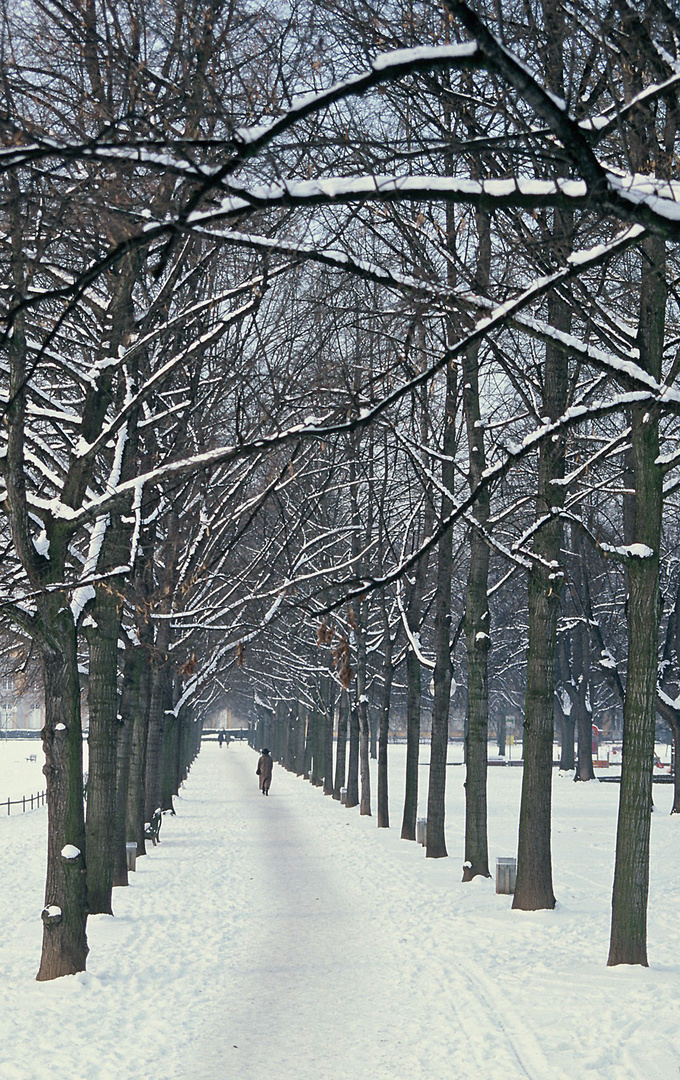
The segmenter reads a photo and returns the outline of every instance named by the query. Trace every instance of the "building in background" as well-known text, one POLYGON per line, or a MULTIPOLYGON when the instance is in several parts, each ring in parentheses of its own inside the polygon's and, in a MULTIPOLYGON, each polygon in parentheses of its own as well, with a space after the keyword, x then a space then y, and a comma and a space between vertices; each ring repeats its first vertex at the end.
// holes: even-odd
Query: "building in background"
POLYGON ((22 672, 0 675, 0 738, 5 732, 24 731, 39 731, 44 726, 44 703, 42 689, 30 684, 26 674, 22 672))

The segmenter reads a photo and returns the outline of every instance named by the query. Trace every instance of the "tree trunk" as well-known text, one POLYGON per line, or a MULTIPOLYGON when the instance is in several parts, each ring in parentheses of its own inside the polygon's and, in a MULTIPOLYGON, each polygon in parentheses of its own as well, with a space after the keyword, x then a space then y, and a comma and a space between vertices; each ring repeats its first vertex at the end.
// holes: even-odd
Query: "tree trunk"
POLYGON ((114 830, 114 854, 113 887, 125 887, 129 884, 126 853, 127 796, 128 792, 134 708, 133 701, 139 692, 139 681, 134 647, 129 646, 126 651, 123 664, 123 675, 120 704, 120 729, 117 745, 115 795, 116 804, 114 830))
POLYGON ((314 711, 306 707, 302 710, 303 727, 305 734, 303 765, 303 775, 307 780, 311 771, 315 733, 315 716, 314 711))
MULTIPOLYGON (((465 627, 468 669, 468 714, 467 718, 465 802, 466 808, 464 881, 470 881, 476 876, 490 877, 488 865, 487 816, 488 676, 488 650, 490 646, 490 621, 487 598, 489 550, 481 536, 473 528, 471 538, 471 559, 468 579, 465 627)), ((484 508, 477 507, 477 518, 484 520, 484 508)), ((488 499, 484 499, 486 512, 488 515, 488 499)))
POLYGON ((366 610, 365 604, 360 604, 358 614, 358 624, 355 631, 357 641, 356 704, 356 712, 358 717, 359 735, 360 777, 361 781, 360 814, 366 816, 371 816, 371 798, 370 767, 369 763, 370 751, 369 705, 366 692, 367 686, 366 667, 367 661, 364 619, 366 610))
POLYGON ((675 814, 680 813, 680 770, 677 765, 680 746, 680 715, 675 717, 673 721, 670 725, 673 739, 673 777, 674 795, 672 807, 670 813, 675 814))
MULTIPOLYGON (((585 620, 579 620, 573 631, 573 653, 572 676, 570 683, 572 703, 572 716, 575 712, 578 747, 578 760, 574 779, 580 781, 589 781, 595 778, 592 756, 592 731, 593 721, 591 701, 590 652, 590 632, 585 620)), ((580 532, 572 526, 572 548, 576 556, 573 573, 574 586, 579 596, 586 596, 585 580, 587 574, 586 553, 583 538, 580 532)))
POLYGON ((576 762, 574 750, 575 734, 575 726, 573 712, 565 712, 560 705, 559 710, 560 736, 560 762, 559 766, 560 770, 568 772, 575 771, 575 779, 579 778, 576 769, 576 762))
POLYGON ((415 841, 418 804, 420 734, 421 688, 421 663, 413 649, 408 649, 406 659, 407 683, 407 733, 405 790, 401 837, 403 839, 415 841))
POLYGON ((114 887, 128 886, 128 876, 126 850, 127 832, 127 808, 131 763, 131 754, 135 707, 140 695, 142 664, 139 647, 129 645, 126 650, 123 668, 123 681, 120 704, 120 714, 121 718, 117 749, 116 784, 116 802, 114 848, 114 868, 113 883, 114 887))
POLYGON ((41 734, 44 752, 48 815, 47 861, 42 954, 37 980, 44 981, 85 970, 88 951, 86 932, 87 902, 80 696, 77 660, 76 631, 68 601, 62 594, 52 593, 40 600, 40 615, 46 632, 40 645, 45 691, 45 725, 41 734))
MULTIPOLYGON (((564 476, 564 437, 542 444, 539 456, 537 517, 547 519, 537 532, 534 543, 536 559, 529 573, 529 642, 527 654, 527 679, 523 741, 524 764, 519 829, 517 881, 512 907, 523 910, 550 909, 556 905, 552 883, 551 848, 551 796, 553 755, 556 633, 560 603, 561 577, 554 570, 559 564, 562 539, 562 528, 559 518, 549 516, 561 505, 563 489, 552 482, 564 476)), ((552 419, 557 419, 566 407, 568 362, 558 348, 549 344, 546 349, 543 412, 552 419)), ((560 299, 552 297, 549 303, 550 323, 562 329, 570 323, 569 313, 560 299)))
POLYGON ((346 807, 353 807, 359 804, 359 721, 358 710, 352 703, 349 713, 349 753, 347 775, 347 786, 346 807))
MULTIPOLYGON (((451 610, 451 590, 453 555, 452 528, 439 539, 435 609, 435 661, 427 816, 427 838, 426 857, 431 858, 446 857, 445 830, 445 794, 448 745, 448 723, 452 672, 450 642, 451 610)), ((457 392, 457 369, 453 362, 449 362, 446 371, 446 389, 443 442, 441 519, 447 518, 452 509, 452 502, 448 492, 454 491, 454 458, 456 438, 455 419, 457 392)))
POLYGON ((296 705, 296 722, 297 726, 296 731, 296 775, 300 776, 304 774, 305 768, 305 756, 307 740, 307 730, 306 711, 299 701, 296 705))
MULTIPOLYGON (((551 799, 553 740, 554 655, 559 596, 558 589, 551 590, 548 571, 537 563, 530 573, 529 600, 529 645, 527 661, 526 709, 524 727, 524 766, 520 814, 517 881, 512 907, 523 910, 534 910, 556 906, 552 885, 551 850, 551 799)), ((551 522, 552 532, 560 531, 555 522, 551 522)))
MULTIPOLYGON (((470 536, 470 562, 466 594, 465 632, 468 675, 468 706, 467 713, 465 802, 466 808, 464 881, 470 881, 476 876, 490 876, 488 865, 487 816, 488 676, 488 653, 490 646, 490 616, 487 597, 489 562, 489 548, 479 530, 473 527, 470 536)), ((469 474, 472 491, 480 484, 485 465, 484 441, 480 418, 478 385, 477 348, 464 359, 464 398, 470 454, 469 474)), ((488 489, 484 488, 475 505, 474 514, 481 527, 486 528, 490 511, 488 489)))
POLYGON ((98 588, 91 614, 96 625, 88 631, 90 666, 88 699, 89 709, 89 757, 86 824, 88 905, 90 914, 112 914, 112 891, 114 875, 117 801, 116 793, 117 742, 121 726, 118 720, 118 639, 120 628, 121 597, 109 588, 98 588))
POLYGON ((158 666, 152 667, 151 694, 147 743, 145 797, 145 820, 150 821, 161 800, 161 773, 165 718, 165 710, 171 700, 171 677, 165 661, 158 666))
POLYGON ((336 750, 336 763, 333 793, 333 798, 337 800, 341 799, 341 790, 345 785, 347 738, 349 703, 349 696, 346 690, 342 689, 340 693, 338 716, 338 726, 336 750))
POLYGON ((292 744, 292 729, 290 713, 283 701, 277 701, 276 713, 282 728, 282 744, 281 763, 286 770, 291 771, 292 767, 291 757, 292 758, 291 748, 292 744))
POLYGON ((177 766, 181 737, 181 726, 180 719, 172 705, 172 698, 168 696, 164 711, 159 804, 162 810, 174 813, 173 799, 177 793, 177 766))
POLYGON ((137 858, 146 854, 144 831, 145 813, 147 747, 151 698, 152 670, 148 648, 143 644, 136 648, 137 662, 140 666, 138 698, 132 702, 133 713, 128 786, 126 824, 126 840, 137 842, 137 858))
POLYGON ((575 730, 573 704, 571 692, 572 677, 570 668, 569 649, 571 638, 568 633, 563 633, 558 639, 555 660, 556 668, 555 719, 558 725, 560 736, 560 758, 559 767, 561 771, 571 771, 575 769, 576 763, 574 752, 574 734, 575 730))
MULTIPOLYGON (((557 570, 561 558, 562 526, 555 514, 563 505, 564 489, 553 481, 564 478, 565 438, 560 435, 540 444, 536 509, 538 519, 547 519, 535 534, 534 551, 537 558, 529 572, 528 606, 529 610, 529 635, 523 745, 524 764, 519 829, 517 880, 512 908, 524 910, 551 909, 556 905, 552 882, 551 847, 551 803, 554 715, 556 629, 559 612, 562 576, 557 570)), ((545 64, 547 85, 553 93, 564 94, 563 44, 565 29, 564 3, 544 0, 542 6, 546 30, 545 64)), ((565 412, 568 394, 568 358, 556 344, 546 344, 541 415, 555 421, 565 412)), ((567 211, 555 210, 550 239, 558 258, 563 258, 571 248, 570 238, 573 231, 573 215, 567 211)), ((551 293, 548 299, 548 320, 559 331, 570 332, 572 319, 571 304, 556 293, 551 293)))
MULTIPOLYGON (((649 549, 649 555, 628 559, 628 660, 624 717, 622 767, 612 905, 612 920, 608 965, 627 964, 647 965, 646 929, 655 724, 659 609, 659 556, 663 499, 663 475, 657 460, 659 453, 659 413, 643 406, 633 406, 631 438, 635 472, 635 541, 649 549)), ((642 244, 642 265, 638 343, 641 364, 655 379, 660 379, 666 306, 665 247, 662 239, 652 236, 642 244)))
POLYGON ((499 715, 497 722, 497 745, 499 757, 505 757, 506 750, 507 728, 505 715, 499 715))
POLYGON ((384 620, 385 627, 384 642, 383 682, 379 721, 378 758, 377 817, 377 828, 389 828, 388 771, 388 744, 391 694, 394 672, 392 660, 392 642, 389 632, 389 623, 386 614, 384 620))
POLYGON ((328 678, 325 699, 324 724, 324 774, 323 783, 324 795, 333 795, 333 741, 334 719, 334 684, 331 678, 328 678))
POLYGON ((322 786, 325 769, 324 753, 325 737, 325 716, 317 706, 312 711, 313 723, 313 746, 312 769, 312 782, 314 786, 322 786))
MULTIPOLYGON (((488 598, 489 548, 480 530, 488 528, 490 513, 489 487, 483 487, 472 510, 480 528, 472 528, 470 538, 470 561, 466 593, 465 632, 468 678, 467 730, 465 744, 466 779, 465 784, 465 801, 466 807, 464 881, 470 881, 476 876, 490 876, 488 864, 487 813, 488 702, 488 654, 491 644, 488 598)), ((468 483, 472 493, 479 488, 486 468, 485 438, 481 415, 479 388, 479 344, 463 354, 463 400, 468 446, 468 483)), ((489 215, 478 211, 476 217, 478 244, 474 287, 485 297, 488 293, 491 263, 491 233, 489 215)), ((474 137, 474 104, 467 113, 473 123, 469 136, 474 137)), ((475 161, 472 166, 474 176, 481 179, 479 163, 475 161)))

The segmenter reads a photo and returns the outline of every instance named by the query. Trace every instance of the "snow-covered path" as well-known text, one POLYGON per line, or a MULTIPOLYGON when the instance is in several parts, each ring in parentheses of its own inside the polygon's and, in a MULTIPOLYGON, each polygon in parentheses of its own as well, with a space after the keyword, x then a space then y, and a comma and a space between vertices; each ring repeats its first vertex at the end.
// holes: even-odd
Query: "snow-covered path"
MULTIPOLYGON (((309 796, 317 803, 321 794, 277 768, 270 798, 260 797, 253 772, 253 755, 244 747, 224 751, 224 861, 221 904, 236 930, 230 943, 230 975, 224 1011, 205 1015, 193 1068, 197 1080, 220 1080, 224 1077, 261 1080, 271 1074, 317 1080, 364 1076, 388 1080, 404 1077, 547 1077, 548 1065, 535 1040, 526 1034, 520 1040, 511 1034, 514 1023, 503 1024, 503 1006, 490 985, 471 963, 455 969, 437 962, 441 946, 436 932, 422 920, 421 906, 412 895, 413 880, 401 878, 391 850, 364 837, 343 835, 351 823, 339 806, 320 816, 306 803, 309 796)), ((436 925, 446 914, 445 908, 433 913, 436 925)), ((445 955, 450 943, 440 942, 445 955)))
MULTIPOLYGON (((554 859, 558 908, 553 912, 515 913, 487 879, 461 885, 462 768, 451 767, 447 783, 448 860, 425 860, 422 848, 399 841, 404 748, 390 747, 392 830, 377 830, 374 818, 361 818, 275 765, 270 798, 259 795, 253 752, 243 744, 224 748, 205 744, 177 804, 177 817, 164 819, 161 845, 140 861, 129 888, 114 891, 115 917, 90 918, 88 972, 44 985, 33 981, 39 958, 44 861, 45 811, 0 820, 0 982, 6 993, 0 1016, 0 1080, 182 1080, 355 1080, 366 1077, 389 1080, 665 1080, 680 1075, 679 953, 680 820, 668 817, 669 788, 655 792, 659 813, 654 813, 649 970, 605 968, 617 789, 610 785, 578 785, 556 775, 554 789, 554 859)), ((490 769, 490 856, 514 852, 521 769, 490 769)), ((427 768, 421 767, 424 799, 427 768)))

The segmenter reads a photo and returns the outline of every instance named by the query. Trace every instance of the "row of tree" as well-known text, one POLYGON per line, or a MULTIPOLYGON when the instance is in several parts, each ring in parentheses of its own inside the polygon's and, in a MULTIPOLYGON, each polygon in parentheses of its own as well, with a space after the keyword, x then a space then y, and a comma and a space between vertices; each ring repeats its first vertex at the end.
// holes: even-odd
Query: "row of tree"
MULTIPOLYGON (((87 911, 111 911, 111 887, 123 878, 122 852, 158 804, 166 807, 196 749, 200 719, 230 686, 249 678, 274 705, 302 700, 312 715, 317 762, 326 761, 336 711, 340 744, 358 761, 360 809, 369 813, 368 756, 374 738, 380 761, 378 824, 387 825, 386 752, 391 709, 404 710, 409 745, 402 836, 414 840, 421 709, 432 689, 427 855, 445 856, 445 766, 454 669, 467 690, 465 879, 487 873, 486 771, 490 694, 500 715, 522 701, 525 755, 515 908, 551 908, 550 798, 556 702, 568 761, 578 724, 578 776, 588 779, 590 719, 596 701, 622 710, 625 741, 609 963, 644 963, 655 714, 679 730, 675 489, 678 392, 677 218, 678 20, 663 0, 607 4, 422 2, 291 4, 282 13, 226 0, 66 0, 35 0, 3 13, 1 111, 3 371, 3 615, 41 658, 46 698, 45 746, 49 831, 42 979, 84 968, 87 911), (80 696, 85 671, 90 715, 87 819, 83 819, 80 696)), ((291 720, 282 752, 297 766, 303 746, 291 720)))

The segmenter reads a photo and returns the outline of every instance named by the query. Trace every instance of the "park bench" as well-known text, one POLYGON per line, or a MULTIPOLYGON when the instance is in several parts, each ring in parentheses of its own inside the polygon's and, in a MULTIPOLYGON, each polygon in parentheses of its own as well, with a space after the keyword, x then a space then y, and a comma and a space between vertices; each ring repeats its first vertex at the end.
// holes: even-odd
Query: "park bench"
POLYGON ((36 754, 30 754, 26 757, 26 761, 30 762, 34 762, 38 759, 36 754))
POLYGON ((144 838, 152 840, 154 847, 160 842, 159 836, 162 823, 162 811, 160 807, 155 810, 150 823, 146 822, 144 826, 144 838))

